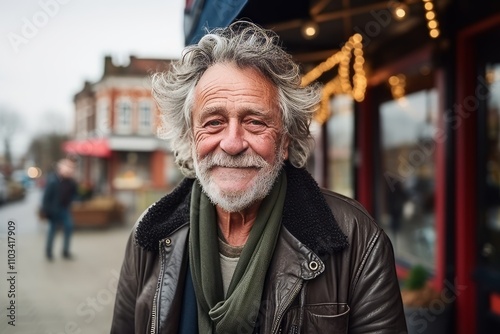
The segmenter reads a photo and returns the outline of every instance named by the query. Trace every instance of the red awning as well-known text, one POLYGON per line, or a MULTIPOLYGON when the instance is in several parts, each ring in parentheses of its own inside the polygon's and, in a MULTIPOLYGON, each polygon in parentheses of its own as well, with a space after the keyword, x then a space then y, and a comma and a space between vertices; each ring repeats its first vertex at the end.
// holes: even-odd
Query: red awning
POLYGON ((63 144, 63 149, 65 153, 86 156, 101 157, 105 158, 111 156, 111 151, 109 147, 108 139, 96 138, 92 139, 68 141, 63 144))

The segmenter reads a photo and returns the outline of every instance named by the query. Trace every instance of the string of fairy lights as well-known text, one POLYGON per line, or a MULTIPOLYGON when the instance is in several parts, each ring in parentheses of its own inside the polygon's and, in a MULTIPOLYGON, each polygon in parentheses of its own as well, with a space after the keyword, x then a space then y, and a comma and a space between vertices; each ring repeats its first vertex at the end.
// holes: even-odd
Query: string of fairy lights
MULTIPOLYGON (((427 25, 429 32, 430 38, 437 38, 440 34, 439 25, 434 8, 433 0, 422 0, 426 12, 425 15, 427 21, 427 25)), ((400 100, 405 96, 406 80, 406 76, 401 74, 391 76, 388 80, 391 90, 392 95, 395 100, 400 100)))
MULTIPOLYGON (((315 115, 315 119, 318 123, 322 124, 327 121, 331 114, 330 107, 330 100, 333 95, 340 94, 348 94, 355 100, 359 102, 363 101, 367 84, 366 74, 364 68, 365 59, 363 55, 362 34, 354 34, 348 40, 342 48, 303 76, 301 84, 305 86, 316 80, 324 73, 332 69, 338 65, 338 74, 323 86, 321 102, 318 111, 315 115), (350 78, 352 58, 354 55, 353 68, 354 75, 350 78)), ((422 0, 424 7, 430 38, 436 38, 440 35, 439 24, 437 19, 433 0, 422 0)), ((398 74, 390 77, 388 80, 391 90, 392 95, 395 100, 401 99, 405 95, 406 77, 402 74, 398 74)), ((406 15, 406 7, 395 6, 395 14, 398 20, 403 19, 406 15), (398 9, 404 12, 397 13, 398 9)))
POLYGON ((342 48, 303 76, 301 84, 305 86, 317 79, 325 72, 330 70, 338 65, 338 75, 324 85, 322 93, 322 97, 319 109, 315 116, 315 120, 321 124, 328 120, 330 115, 329 102, 332 95, 339 94, 350 94, 356 101, 361 102, 364 98, 367 82, 364 66, 365 60, 363 55, 362 36, 359 34, 353 34, 348 40, 342 48), (350 76, 351 71, 350 66, 353 55, 354 56, 352 84, 350 76))
POLYGON ((426 12, 425 16, 427 20, 427 26, 429 30, 429 34, 431 38, 436 38, 440 35, 440 31, 438 28, 439 24, 434 9, 434 5, 433 0, 422 0, 424 4, 424 7, 426 12))
POLYGON ((399 75, 394 75, 389 78, 388 81, 391 88, 391 93, 394 99, 398 100, 405 96, 406 80, 406 76, 403 74, 397 74, 399 75))

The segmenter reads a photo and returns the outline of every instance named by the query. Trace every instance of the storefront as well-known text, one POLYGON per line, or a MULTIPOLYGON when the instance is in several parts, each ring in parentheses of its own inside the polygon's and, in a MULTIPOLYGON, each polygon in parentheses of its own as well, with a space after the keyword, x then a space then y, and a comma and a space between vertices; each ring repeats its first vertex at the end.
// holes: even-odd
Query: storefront
POLYGON ((500 201, 499 129, 500 107, 500 52, 493 41, 498 40, 500 35, 500 15, 497 14, 461 30, 457 38, 457 88, 456 105, 459 106, 460 123, 456 125, 456 226, 456 270, 457 284, 469 287, 464 293, 464 297, 457 300, 457 317, 469 318, 470 310, 477 310, 477 319, 470 319, 470 328, 478 328, 480 333, 487 333, 500 325, 500 219, 498 212, 500 201))
MULTIPOLYGON (((331 94, 328 102, 329 116, 317 119, 312 128, 318 145, 308 167, 320 185, 354 198, 361 202, 387 232, 393 242, 399 274, 403 277, 412 266, 422 263, 432 274, 434 285, 447 291, 454 316, 448 333, 496 333, 500 323, 500 50, 497 45, 500 40, 500 4, 482 0, 436 1, 298 1, 296 6, 287 6, 285 2, 275 1, 272 5, 258 0, 248 0, 239 13, 225 17, 246 18, 276 31, 282 39, 284 45, 302 65, 305 76, 345 45, 356 32, 363 37, 363 53, 367 84, 361 99, 351 94, 339 93, 331 94), (302 28, 310 21, 315 21, 320 33, 316 38, 301 35, 302 28), (407 11, 403 20, 392 16, 400 5, 407 11)), ((333 66, 331 70, 315 78, 327 86, 339 69, 333 66)), ((205 23, 212 27, 230 24, 205 18, 205 23)), ((225 1, 206 1, 209 6, 215 2, 219 5, 225 1)), ((187 36, 186 43, 194 42, 193 38, 187 36)), ((356 84, 351 76, 351 86, 356 84)))

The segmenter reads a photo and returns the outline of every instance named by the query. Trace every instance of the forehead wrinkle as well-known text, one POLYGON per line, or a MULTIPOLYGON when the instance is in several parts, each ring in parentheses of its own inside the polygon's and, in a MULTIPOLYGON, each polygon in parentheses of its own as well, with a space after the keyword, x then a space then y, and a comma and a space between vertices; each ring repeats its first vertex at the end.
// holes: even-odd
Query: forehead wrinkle
MULTIPOLYGON (((233 80, 229 82, 220 82, 221 78, 220 77, 216 77, 208 79, 202 77, 203 90, 201 87, 199 81, 196 87, 197 91, 204 100, 206 96, 209 96, 219 93, 228 93, 240 95, 242 93, 250 96, 262 98, 262 87, 264 82, 274 89, 275 88, 269 80, 258 72, 256 77, 249 75, 245 75, 245 78, 250 81, 254 82, 254 85, 248 86, 248 83, 243 83, 238 80, 233 80), (243 85, 243 87, 239 86, 243 85)), ((267 90, 267 89, 263 91, 268 96, 271 92, 267 90)))
POLYGON ((261 89, 247 89, 247 88, 238 90, 222 88, 216 91, 204 90, 200 95, 198 101, 198 105, 204 114, 207 113, 213 113, 217 111, 224 110, 227 108, 227 103, 233 103, 239 106, 239 109, 249 112, 264 114, 264 112, 277 106, 276 102, 272 101, 270 105, 266 106, 261 105, 261 100, 266 99, 261 89), (218 96, 218 94, 223 94, 223 96, 218 96))
MULTIPOLYGON (((233 102, 237 101, 237 99, 243 99, 246 97, 256 97, 260 100, 263 96, 262 95, 263 91, 259 86, 251 87, 238 87, 238 82, 231 87, 220 86, 217 82, 212 82, 212 84, 204 86, 203 90, 199 89, 199 95, 202 101, 207 101, 214 97, 217 100, 217 94, 226 94, 223 99, 233 102)), ((266 90, 265 93, 267 95, 270 93, 266 90)))
MULTIPOLYGON (((214 113, 223 110, 227 113, 234 108, 239 114, 246 113, 254 113, 258 110, 262 114, 274 114, 280 111, 277 89, 270 80, 259 72, 250 68, 246 69, 235 69, 239 72, 234 77, 232 74, 226 75, 222 73, 219 75, 211 73, 209 77, 203 76, 198 83, 195 92, 196 108, 205 115, 214 113)), ((234 70, 234 66, 227 66, 230 70, 234 70)), ((203 117, 200 113, 197 118, 203 117)), ((273 115, 268 115, 270 119, 273 115)), ((222 70, 226 66, 222 66, 222 70)))

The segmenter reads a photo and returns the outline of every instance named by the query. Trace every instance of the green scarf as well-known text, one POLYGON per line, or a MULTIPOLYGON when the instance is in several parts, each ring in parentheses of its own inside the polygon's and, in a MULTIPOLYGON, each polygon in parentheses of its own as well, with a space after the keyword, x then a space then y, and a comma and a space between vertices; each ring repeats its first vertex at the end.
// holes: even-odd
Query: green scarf
POLYGON ((198 182, 194 182, 191 196, 189 249, 189 260, 198 306, 198 323, 199 333, 236 333, 242 331, 251 332, 257 320, 267 270, 271 260, 281 225, 282 212, 286 191, 286 176, 283 171, 279 176, 269 195, 261 203, 258 214, 242 252, 227 292, 227 296, 223 296, 223 288, 218 246, 217 224, 215 207, 202 191, 198 182))

